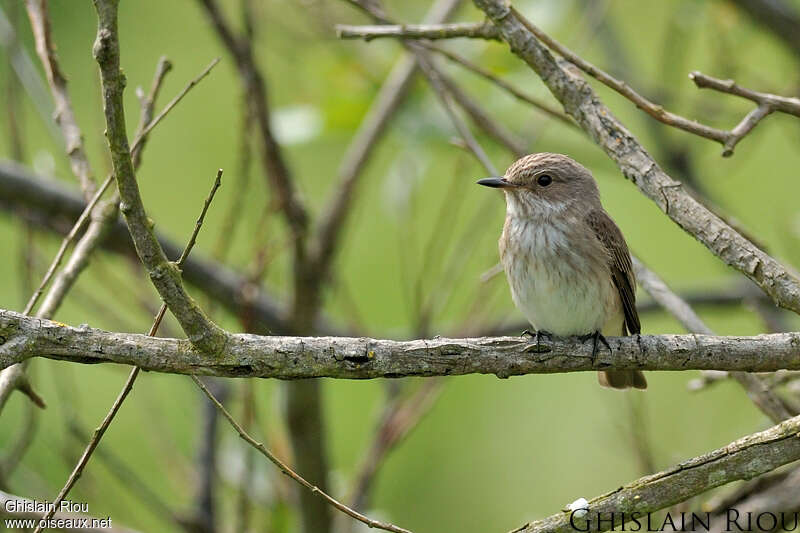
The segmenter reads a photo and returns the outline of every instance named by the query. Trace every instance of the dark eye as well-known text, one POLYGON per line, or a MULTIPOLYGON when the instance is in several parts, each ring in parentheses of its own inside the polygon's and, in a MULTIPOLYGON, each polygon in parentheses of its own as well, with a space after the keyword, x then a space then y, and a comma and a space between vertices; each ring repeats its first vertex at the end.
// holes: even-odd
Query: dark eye
POLYGON ((552 183, 552 179, 550 175, 545 174, 540 176, 536 180, 539 185, 544 187, 547 186, 552 183))

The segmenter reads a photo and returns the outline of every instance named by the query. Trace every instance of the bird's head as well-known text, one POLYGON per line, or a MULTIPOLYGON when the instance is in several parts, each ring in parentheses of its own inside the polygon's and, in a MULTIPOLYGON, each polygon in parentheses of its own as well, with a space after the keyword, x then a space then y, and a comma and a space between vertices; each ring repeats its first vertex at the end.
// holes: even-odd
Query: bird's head
POLYGON ((589 170, 565 155, 544 152, 527 155, 519 159, 508 168, 502 177, 493 177, 481 179, 477 183, 485 186, 502 189, 506 194, 507 208, 510 215, 521 216, 545 216, 556 213, 576 204, 583 205, 591 209, 599 205, 599 193, 596 183, 589 170))

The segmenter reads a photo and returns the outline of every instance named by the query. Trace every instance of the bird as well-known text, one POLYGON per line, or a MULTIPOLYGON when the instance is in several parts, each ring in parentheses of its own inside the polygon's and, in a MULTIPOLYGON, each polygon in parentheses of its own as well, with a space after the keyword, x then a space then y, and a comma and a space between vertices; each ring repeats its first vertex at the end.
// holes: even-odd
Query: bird
MULTIPOLYGON (((503 175, 478 180, 477 184, 503 190, 506 202, 506 218, 498 244, 501 260, 510 288, 513 301, 534 329, 537 344, 542 336, 580 336, 585 341, 593 339, 593 357, 597 356, 598 340, 610 350, 606 337, 640 333, 641 327, 635 303, 635 277, 630 254, 623 233, 602 206, 598 186, 591 172, 572 158, 562 154, 542 152, 524 156, 512 164, 503 175)), ((647 389, 646 377, 638 370, 600 370, 597 375, 600 385, 616 389, 647 389)))

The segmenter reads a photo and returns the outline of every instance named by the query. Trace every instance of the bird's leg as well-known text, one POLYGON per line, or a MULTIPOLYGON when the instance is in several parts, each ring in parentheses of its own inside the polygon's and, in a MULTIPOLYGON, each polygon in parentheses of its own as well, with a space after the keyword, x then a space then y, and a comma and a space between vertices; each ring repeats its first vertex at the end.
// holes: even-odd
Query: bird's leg
POLYGON ((548 340, 552 339, 552 335, 550 332, 543 330, 538 330, 534 333, 527 329, 522 332, 521 336, 529 336, 533 339, 535 339, 537 347, 537 351, 540 351, 540 345, 541 337, 543 336, 548 338, 548 340))
POLYGON ((598 341, 602 342, 610 352, 613 352, 608 342, 604 336, 598 331, 594 331, 596 332, 585 335, 579 337, 580 340, 585 343, 587 340, 592 339, 593 341, 593 348, 591 357, 592 365, 593 367, 595 364, 596 358, 598 350, 598 341))

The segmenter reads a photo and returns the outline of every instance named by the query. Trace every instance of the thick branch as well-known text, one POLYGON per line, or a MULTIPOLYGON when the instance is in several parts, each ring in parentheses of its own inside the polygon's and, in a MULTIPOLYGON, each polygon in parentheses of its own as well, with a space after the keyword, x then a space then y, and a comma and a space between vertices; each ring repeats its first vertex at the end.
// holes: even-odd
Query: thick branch
POLYGON ((530 30, 531 25, 514 10, 498 0, 474 0, 475 4, 484 11, 497 25, 512 51, 528 63, 540 76, 565 109, 619 167, 625 176, 633 182, 682 228, 701 242, 726 263, 743 273, 757 284, 780 306, 800 313, 800 279, 724 222, 691 196, 682 186, 663 171, 644 148, 602 102, 589 84, 565 61, 557 60, 530 30))
MULTIPOLYGON (((794 461, 800 459, 800 417, 795 417, 763 432, 747 436, 719 449, 681 463, 667 470, 641 478, 611 492, 588 501, 588 512, 585 518, 574 517, 574 523, 584 531, 604 531, 610 529, 612 513, 618 526, 623 512, 630 519, 630 513, 638 512, 640 518, 646 513, 665 508, 711 489, 733 481, 752 478, 794 461), (598 517, 605 519, 598 525, 598 517)), ((528 533, 574 533, 575 529, 570 523, 571 512, 560 512, 542 520, 530 523, 514 531, 528 533)))
POLYGON ((117 30, 117 14, 118 0, 94 0, 98 16, 98 31, 93 52, 100 68, 106 124, 106 135, 111 155, 113 169, 121 199, 121 208, 139 256, 149 274, 153 284, 192 342, 210 355, 217 353, 225 345, 226 333, 212 322, 186 292, 182 284, 179 271, 166 257, 152 229, 153 222, 146 216, 135 177, 126 131, 122 94, 126 81, 120 69, 119 44, 117 30))
POLYGON ((463 37, 496 40, 500 40, 498 32, 494 25, 486 23, 481 24, 467 23, 444 23, 440 24, 417 24, 356 26, 348 25, 336 25, 337 37, 344 39, 363 39, 367 41, 377 38, 388 37, 410 39, 426 39, 430 40, 463 37))
POLYGON ((80 363, 112 362, 138 366, 150 371, 241 377, 265 377, 283 379, 322 377, 361 379, 386 377, 456 375, 479 373, 503 377, 533 373, 559 373, 602 369, 681 370, 698 369, 735 370, 763 372, 800 369, 800 333, 785 333, 745 337, 694 335, 637 336, 609 338, 612 351, 603 350, 592 360, 592 345, 576 338, 558 339, 542 344, 538 353, 537 345, 522 337, 496 337, 400 341, 342 337, 290 337, 231 334, 223 352, 213 360, 186 340, 155 338, 134 334, 109 332, 83 326, 73 327, 0 309, 0 368, 37 356, 80 363))

